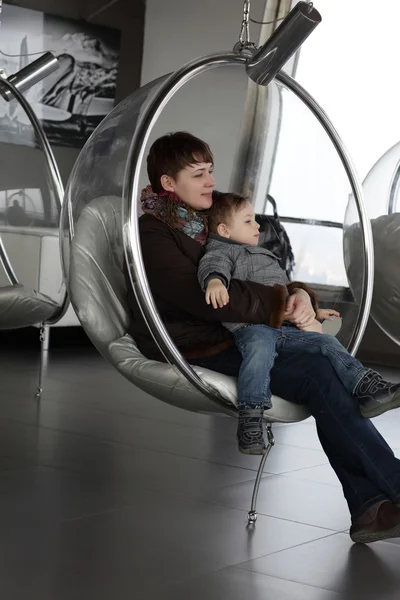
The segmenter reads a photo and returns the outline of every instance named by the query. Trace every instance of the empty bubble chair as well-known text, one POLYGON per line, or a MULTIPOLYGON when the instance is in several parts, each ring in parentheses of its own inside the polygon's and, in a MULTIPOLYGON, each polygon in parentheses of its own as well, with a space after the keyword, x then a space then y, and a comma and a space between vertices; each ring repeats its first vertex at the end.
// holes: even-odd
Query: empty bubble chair
MULTIPOLYGON (((6 79, 0 79, 0 93, 8 99, 14 97, 12 109, 22 110, 31 128, 25 127, 24 131, 31 145, 28 156, 35 159, 38 170, 31 170, 31 175, 17 172, 15 168, 7 170, 7 155, 0 166, 6 201, 6 209, 0 222, 0 301, 0 329, 14 329, 40 324, 41 353, 41 363, 38 387, 35 395, 39 398, 42 390, 42 377, 48 338, 48 327, 58 322, 64 315, 69 305, 66 287, 63 283, 58 249, 59 235, 58 229, 64 192, 62 183, 55 158, 42 127, 29 103, 15 85, 6 79), (52 252, 47 251, 44 261, 55 266, 58 276, 58 284, 53 282, 53 294, 39 291, 37 286, 24 282, 25 276, 34 280, 35 267, 45 249, 47 239, 51 242, 52 252), (23 187, 33 187, 32 180, 44 182, 46 201, 36 203, 25 189, 9 192, 14 184, 23 180, 23 187), (45 170, 49 187, 41 170, 43 156, 45 163, 45 170), (35 147, 37 143, 42 152, 35 147)), ((7 110, 9 106, 1 99, 7 110)), ((40 275, 40 264, 37 269, 40 275)), ((52 57, 52 63, 57 61, 52 57)))

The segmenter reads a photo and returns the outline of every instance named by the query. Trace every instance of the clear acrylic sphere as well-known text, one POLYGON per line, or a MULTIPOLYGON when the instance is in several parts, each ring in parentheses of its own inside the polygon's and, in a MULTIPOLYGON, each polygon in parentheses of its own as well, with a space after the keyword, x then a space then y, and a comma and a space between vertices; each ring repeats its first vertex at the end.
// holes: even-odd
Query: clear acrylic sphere
MULTIPOLYGON (((53 188, 49 180, 44 153, 34 129, 21 106, 15 99, 8 103, 0 95, 0 236, 16 276, 20 283, 27 289, 36 290, 49 297, 57 304, 61 304, 65 295, 58 245, 58 230, 60 223, 60 215, 53 188)), ((0 262, 0 287, 7 287, 10 283, 0 262)), ((68 165, 68 157, 63 160, 68 165)))
MULTIPOLYGON (((400 345, 400 141, 387 151, 377 162, 369 172, 363 183, 364 196, 373 235, 375 262, 374 293, 372 303, 371 315, 380 328, 394 341, 400 345)), ((345 217, 344 250, 345 263, 351 287, 355 295, 359 299, 362 280, 360 258, 362 247, 358 219, 356 213, 354 199, 350 195, 345 217)))
MULTIPOLYGON (((63 206, 61 248, 64 271, 68 285, 70 300, 82 325, 98 349, 107 357, 107 345, 120 334, 124 326, 124 317, 113 315, 114 323, 119 320, 120 328, 118 332, 106 324, 108 315, 104 314, 100 317, 101 309, 92 298, 85 304, 82 290, 87 289, 87 298, 90 293, 90 277, 95 277, 95 273, 88 273, 88 264, 84 259, 84 253, 89 251, 87 240, 81 238, 85 248, 77 249, 76 240, 82 229, 78 226, 88 218, 88 209, 92 206, 98 207, 98 200, 105 197, 110 198, 122 224, 121 213, 124 179, 130 145, 139 119, 153 97, 169 76, 165 76, 142 87, 115 107, 96 129, 83 148, 75 164, 68 182, 63 206)), ((181 130, 189 131, 210 143, 218 169, 218 179, 221 189, 228 189, 235 158, 235 151, 239 137, 248 80, 243 65, 234 68, 230 66, 216 68, 196 77, 179 89, 162 112, 149 138, 145 154, 155 139, 169 132, 181 130)), ((115 234, 113 252, 115 265, 120 269, 123 256, 121 228, 115 234)), ((145 160, 141 172, 140 183, 143 188, 148 184, 145 160)), ((109 279, 108 285, 104 284, 103 292, 111 302, 109 279)), ((122 307, 124 300, 120 291, 116 294, 122 307)))
MULTIPOLYGON (((124 100, 116 106, 95 130, 83 148, 73 169, 66 188, 63 216, 63 228, 67 233, 69 226, 75 229, 83 208, 93 200, 99 197, 110 195, 122 198, 124 175, 130 144, 140 115, 143 107, 165 79, 165 77, 152 82, 124 100)), ((64 267, 68 273, 68 254, 62 246, 64 267)))
MULTIPOLYGON (((254 167, 263 175, 267 172, 264 197, 255 201, 249 188, 245 190, 254 201, 257 212, 272 215, 271 207, 265 200, 268 191, 276 198, 279 215, 286 217, 283 223, 289 235, 295 255, 296 267, 293 277, 308 283, 315 288, 323 306, 338 309, 342 314, 344 324, 337 338, 346 346, 353 335, 358 313, 358 303, 350 292, 342 256, 341 244, 343 221, 350 185, 339 156, 321 125, 301 100, 274 80, 268 87, 262 102, 268 103, 265 117, 258 122, 258 127, 265 127, 271 134, 266 143, 270 147, 263 157, 265 162, 254 167), (279 124, 280 132, 274 131, 274 123, 279 124)), ((254 94, 255 84, 250 82, 242 65, 214 68, 198 75, 179 89, 162 111, 149 139, 145 154, 155 139, 168 132, 182 130, 191 132, 209 143, 215 158, 216 188, 222 191, 238 191, 236 173, 238 160, 247 152, 241 145, 244 130, 249 131, 249 115, 245 116, 245 105, 254 94)), ((83 209, 98 198, 110 195, 121 200, 129 148, 138 119, 161 84, 165 81, 165 77, 148 84, 123 101, 102 122, 85 145, 75 165, 67 187, 63 211, 63 225, 62 250, 65 273, 68 279, 70 263, 70 250, 69 229, 76 230, 83 209)), ((148 183, 144 164, 141 169, 141 183, 143 187, 148 183)), ((70 289, 70 300, 75 307, 74 290, 70 289)), ((249 139, 249 145, 254 144, 254 134, 249 139)))

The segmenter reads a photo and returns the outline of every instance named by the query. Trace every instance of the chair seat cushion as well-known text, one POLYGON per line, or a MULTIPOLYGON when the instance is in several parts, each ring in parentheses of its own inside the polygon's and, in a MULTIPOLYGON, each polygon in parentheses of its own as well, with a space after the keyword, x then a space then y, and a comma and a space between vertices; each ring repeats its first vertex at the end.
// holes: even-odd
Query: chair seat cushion
POLYGON ((0 287, 0 329, 13 329, 27 327, 46 321, 52 317, 59 308, 57 303, 47 296, 35 291, 19 285, 11 286, 0 287))
MULTIPOLYGON (((187 410, 198 412, 207 412, 225 414, 232 414, 232 410, 237 408, 237 378, 199 367, 193 367, 199 376, 217 391, 226 400, 226 408, 206 397, 200 392, 190 386, 174 367, 169 364, 147 359, 140 352, 131 336, 127 334, 113 342, 108 346, 106 358, 131 382, 141 389, 163 401, 187 410)), ((272 397, 273 408, 264 413, 268 421, 287 423, 297 422, 308 418, 310 415, 306 407, 294 404, 276 396, 272 397)))

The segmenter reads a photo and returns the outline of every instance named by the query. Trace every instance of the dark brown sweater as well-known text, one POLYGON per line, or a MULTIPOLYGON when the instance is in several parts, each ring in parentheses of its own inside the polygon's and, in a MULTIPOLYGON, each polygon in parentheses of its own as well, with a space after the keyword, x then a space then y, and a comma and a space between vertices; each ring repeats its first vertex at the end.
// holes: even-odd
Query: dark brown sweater
MULTIPOLYGON (((292 293, 295 288, 305 289, 310 295, 315 309, 317 308, 316 299, 311 289, 305 283, 293 282, 286 288, 280 285, 271 287, 252 282, 232 280, 229 289, 229 304, 222 309, 215 309, 205 303, 205 295, 198 282, 197 273, 198 264, 204 253, 203 246, 179 230, 172 229, 151 215, 143 215, 139 220, 139 226, 143 259, 150 287, 159 313, 172 339, 185 357, 192 358, 212 355, 233 344, 231 333, 220 322, 265 323, 273 327, 281 327, 286 303, 287 292, 292 293)), ((142 353, 149 358, 162 360, 158 349, 146 327, 132 291, 127 295, 132 312, 132 320, 129 332, 137 343, 142 353)), ((126 272, 127 288, 132 289, 126 272)))

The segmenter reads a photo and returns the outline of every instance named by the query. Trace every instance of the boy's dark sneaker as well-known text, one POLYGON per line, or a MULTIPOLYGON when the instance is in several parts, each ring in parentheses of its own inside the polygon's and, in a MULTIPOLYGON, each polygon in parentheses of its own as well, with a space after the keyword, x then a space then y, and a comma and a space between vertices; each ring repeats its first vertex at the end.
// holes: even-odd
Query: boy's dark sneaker
POLYGON ((265 452, 266 448, 264 440, 264 433, 263 420, 264 408, 245 407, 239 408, 237 436, 239 451, 245 454, 256 455, 261 455, 265 452))

